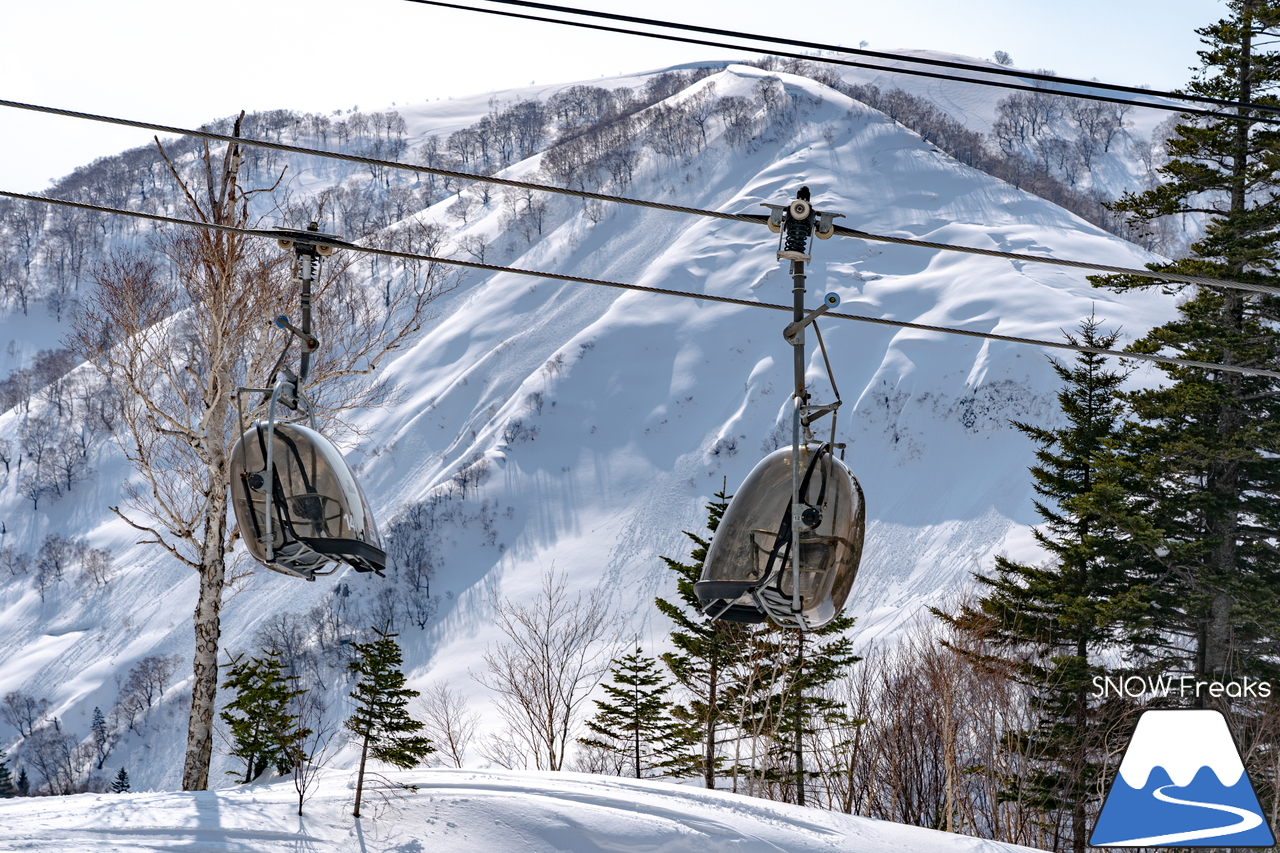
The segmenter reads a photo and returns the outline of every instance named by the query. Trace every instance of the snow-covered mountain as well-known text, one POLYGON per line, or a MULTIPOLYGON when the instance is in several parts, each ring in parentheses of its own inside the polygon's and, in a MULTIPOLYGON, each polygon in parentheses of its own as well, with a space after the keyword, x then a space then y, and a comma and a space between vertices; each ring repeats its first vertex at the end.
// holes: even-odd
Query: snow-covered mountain
MULTIPOLYGON (((437 609, 425 629, 401 628, 407 674, 418 689, 445 679, 487 714, 488 693, 469 676, 498 634, 491 618, 491 597, 528 598, 553 568, 577 589, 606 591, 625 634, 661 650, 667 628, 651 600, 674 592, 674 580, 657 557, 688 555, 686 531, 702 529, 708 499, 726 483, 731 493, 761 456, 788 439, 790 352, 781 335, 785 313, 503 274, 470 274, 436 305, 437 317, 384 371, 404 392, 397 405, 356 418, 369 435, 348 454, 384 527, 409 506, 426 505, 435 526, 438 569, 430 587, 437 609), (465 468, 468 488, 453 484, 465 468)), ((850 603, 860 644, 887 634, 991 565, 995 554, 1033 559, 1029 444, 1008 421, 1054 422, 1056 383, 1043 352, 1026 347, 832 320, 822 328, 843 401, 839 436, 867 497, 867 548, 850 603)), ((841 224, 871 232, 1138 267, 1154 257, 1045 201, 953 161, 903 126, 810 79, 731 63, 671 98, 678 102, 714 85, 715 97, 751 97, 760 82, 777 81, 796 107, 791 119, 761 118, 754 142, 730 146, 721 123, 711 122, 707 147, 682 158, 643 152, 627 194, 700 208, 755 213, 808 185, 818 208, 845 213, 841 224)), ((11 474, 0 487, 6 542, 33 551, 50 531, 83 537, 114 552, 123 573, 105 591, 60 584, 41 596, 25 576, 0 586, 0 689, 47 697, 65 726, 86 733, 92 709, 110 707, 130 666, 150 654, 176 654, 185 662, 141 733, 130 733, 111 763, 127 762, 137 790, 178 788, 188 697, 181 673, 191 656, 196 577, 109 513, 129 472, 120 454, 104 445, 94 485, 34 512, 11 474)), ((1090 313, 1134 336, 1173 314, 1170 298, 1095 291, 1080 272, 840 238, 816 244, 809 279, 812 303, 834 290, 849 313, 1057 340, 1090 313)), ((482 206, 454 236, 508 246, 501 264, 773 303, 789 301, 790 281, 775 256, 776 238, 763 227, 620 206, 596 210, 560 197, 550 200, 543 228, 527 244, 503 234, 500 202, 482 206)), ((385 580, 343 573, 310 585, 260 570, 235 590, 223 611, 224 645, 243 650, 269 618, 333 605, 334 593, 372 602, 385 580)), ((562 87, 540 87, 401 108, 412 143, 473 124, 497 100, 546 98, 562 87)), ((414 216, 455 228, 448 198, 414 216)), ((831 395, 819 354, 808 371, 820 399, 831 395)), ((25 340, 27 317, 6 317, 0 337, 25 340)), ((981 92, 962 108, 989 117, 997 94, 981 92)), ((17 441, 23 414, 0 415, 0 435, 17 441)), ((541 162, 538 155, 505 170, 507 177, 534 177, 541 162)), ((298 189, 324 186, 324 166, 295 177, 298 189)), ((589 82, 609 87, 636 86, 653 75, 589 82)), ((231 765, 215 756, 214 780, 231 765)), ((0 724, 0 744, 17 734, 0 724)))

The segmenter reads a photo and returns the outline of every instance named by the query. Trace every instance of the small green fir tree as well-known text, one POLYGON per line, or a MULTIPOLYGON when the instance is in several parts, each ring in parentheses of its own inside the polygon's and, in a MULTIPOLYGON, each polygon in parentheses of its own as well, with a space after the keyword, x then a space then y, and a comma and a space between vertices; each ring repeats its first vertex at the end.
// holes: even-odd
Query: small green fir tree
MULTIPOLYGON (((1033 726, 1006 734, 1005 749, 1019 761, 1020 774, 1008 780, 1007 796, 1038 809, 1047 821, 1063 828, 1075 853, 1085 851, 1088 827, 1101 804, 1097 795, 1116 724, 1092 688, 1106 650, 1143 634, 1146 590, 1134 581, 1133 568, 1158 538, 1133 511, 1131 467, 1121 463, 1113 449, 1124 427, 1125 410, 1119 392, 1127 374, 1109 369, 1105 357, 1088 352, 1077 355, 1073 364, 1052 363, 1062 385, 1057 398, 1066 423, 1054 430, 1014 421, 1014 426, 1037 445, 1036 464, 1030 469, 1036 494, 1035 508, 1043 523, 1032 531, 1036 540, 1053 558, 1046 563, 1026 564, 997 556, 994 576, 975 575, 985 591, 977 604, 954 615, 938 614, 956 627, 980 637, 1009 663, 1017 679, 1028 687, 1037 718, 1033 726)), ((1115 344, 1117 333, 1103 333, 1093 317, 1082 322, 1079 337, 1067 336, 1070 343, 1108 350, 1115 344)))
POLYGON ((287 772, 294 764, 293 754, 297 744, 311 732, 297 729, 295 715, 289 712, 291 701, 306 691, 296 688, 296 676, 286 676, 279 654, 273 650, 255 658, 233 657, 227 666, 228 677, 221 687, 234 690, 236 695, 219 716, 229 728, 233 745, 230 754, 244 763, 244 782, 248 783, 274 765, 280 773, 287 772))
POLYGON ((110 752, 110 732, 107 726, 104 716, 99 707, 94 707, 90 737, 97 758, 96 769, 101 770, 110 752))
POLYGON ((30 792, 30 782, 25 768, 20 768, 17 782, 15 786, 18 796, 28 796, 30 792))
POLYGON ((356 701, 356 711, 345 723, 346 727, 361 740, 361 755, 357 781, 354 816, 359 818, 366 764, 368 757, 405 769, 413 767, 429 754, 435 751, 429 738, 417 734, 425 725, 410 717, 405 709, 410 699, 419 696, 419 692, 405 687, 406 679, 401 669, 402 653, 394 638, 399 635, 376 629, 377 639, 371 642, 354 644, 356 659, 350 663, 349 669, 360 677, 351 697, 356 701))
POLYGON ((585 724, 597 737, 579 739, 580 743, 620 755, 630 763, 636 778, 655 775, 667 775, 684 764, 684 741, 670 713, 672 703, 665 697, 673 683, 664 679, 656 659, 645 656, 638 645, 635 652, 615 660, 611 673, 612 684, 601 685, 612 701, 594 700, 599 710, 594 719, 585 724))
POLYGON ((0 798, 11 798, 17 795, 17 791, 14 786, 12 776, 7 761, 7 755, 4 750, 0 750, 0 798))
POLYGON ((129 776, 125 767, 121 766, 120 770, 111 784, 110 788, 113 793, 124 793, 130 791, 130 781, 129 776))
MULTIPOLYGON (((656 607, 675 624, 670 634, 675 651, 663 654, 662 659, 689 698, 687 703, 676 707, 673 714, 684 723, 686 743, 700 746, 700 754, 685 755, 685 772, 702 776, 705 787, 714 789, 716 776, 724 761, 718 735, 725 726, 729 708, 733 706, 738 690, 733 678, 734 664, 740 660, 753 632, 753 626, 722 621, 708 622, 700 614, 700 604, 693 587, 700 577, 709 544, 707 539, 686 530, 685 534, 694 544, 687 564, 665 556, 660 558, 677 576, 677 602, 655 599, 656 607)), ((707 534, 714 534, 731 498, 723 488, 708 505, 707 534)))

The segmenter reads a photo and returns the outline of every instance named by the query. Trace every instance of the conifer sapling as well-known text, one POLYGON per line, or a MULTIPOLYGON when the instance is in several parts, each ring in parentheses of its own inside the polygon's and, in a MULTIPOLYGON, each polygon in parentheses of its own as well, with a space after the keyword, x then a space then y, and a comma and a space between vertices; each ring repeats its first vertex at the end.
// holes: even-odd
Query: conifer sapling
POLYGON ((361 758, 358 772, 354 816, 359 818, 367 758, 372 758, 403 769, 411 768, 435 750, 429 738, 415 734, 424 728, 424 724, 410 717, 405 709, 410 699, 420 696, 419 692, 405 687, 406 678, 401 670, 402 653, 394 638, 399 635, 376 629, 377 639, 369 643, 354 643, 356 658, 348 668, 359 675, 359 681, 350 696, 356 701, 356 711, 345 723, 347 729, 361 739, 361 758))

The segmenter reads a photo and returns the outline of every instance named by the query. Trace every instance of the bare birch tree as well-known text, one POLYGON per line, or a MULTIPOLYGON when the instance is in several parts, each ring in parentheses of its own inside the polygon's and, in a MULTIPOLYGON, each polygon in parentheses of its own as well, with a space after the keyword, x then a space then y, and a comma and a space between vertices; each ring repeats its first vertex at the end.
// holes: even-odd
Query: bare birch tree
POLYGON ((544 575, 540 595, 528 605, 500 599, 493 602, 494 620, 507 639, 485 651, 484 658, 489 670, 474 677, 498 694, 498 709, 509 727, 509 732, 533 758, 537 769, 559 771, 564 765, 568 743, 577 724, 580 707, 608 667, 618 640, 609 608, 598 590, 569 596, 566 579, 549 571, 544 575))
POLYGON ((436 746, 440 762, 449 761, 457 768, 463 768, 466 751, 476 732, 479 722, 479 714, 468 709, 466 699, 462 694, 451 689, 447 683, 439 682, 427 690, 418 702, 424 718, 424 731, 436 746))
MULTIPOLYGON (((270 383, 283 339, 264 322, 295 307, 297 283, 288 283, 289 259, 270 241, 226 232, 197 228, 162 233, 152 241, 153 254, 123 253, 112 255, 93 272, 97 287, 75 322, 69 348, 104 374, 123 396, 116 438, 137 475, 123 487, 126 500, 111 510, 144 535, 140 544, 154 544, 199 574, 191 709, 182 785, 185 791, 206 789, 212 748, 220 627, 227 558, 235 539, 228 527, 228 447, 237 430, 234 389, 270 383)), ((389 389, 368 379, 383 358, 421 327, 427 304, 441 291, 439 274, 416 275, 387 302, 359 276, 358 258, 349 252, 329 264, 314 293, 313 328, 324 347, 313 357, 308 389, 322 423, 333 424, 342 410, 385 402, 389 389)), ((182 199, 182 213, 203 223, 246 228, 255 225, 249 201, 262 190, 242 185, 243 148, 234 142, 218 155, 205 142, 192 163, 174 162, 160 149, 182 199)), ((249 402, 244 413, 249 420, 262 415, 262 403, 249 402)), ((239 136, 242 116, 235 123, 232 135, 239 136)))

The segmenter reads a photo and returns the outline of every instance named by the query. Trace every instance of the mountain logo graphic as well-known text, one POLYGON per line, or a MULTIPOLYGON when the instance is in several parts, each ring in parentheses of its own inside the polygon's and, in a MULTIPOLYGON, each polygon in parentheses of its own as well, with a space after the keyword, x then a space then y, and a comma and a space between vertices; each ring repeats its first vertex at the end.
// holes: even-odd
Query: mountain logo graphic
POLYGON ((1089 844, 1100 847, 1272 847, 1276 843, 1221 712, 1213 710, 1148 710, 1140 718, 1092 834, 1089 844))

